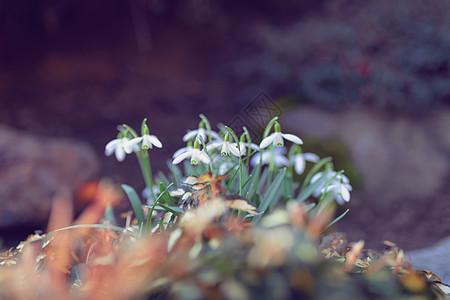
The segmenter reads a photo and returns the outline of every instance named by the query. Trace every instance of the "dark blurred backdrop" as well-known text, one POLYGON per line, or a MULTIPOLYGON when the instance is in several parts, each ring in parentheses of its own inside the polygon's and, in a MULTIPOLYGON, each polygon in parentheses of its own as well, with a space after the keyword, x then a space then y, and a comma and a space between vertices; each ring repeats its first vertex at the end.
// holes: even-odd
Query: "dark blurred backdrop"
MULTIPOLYGON (((336 127, 349 109, 368 111, 386 124, 400 118, 412 123, 435 118, 434 112, 441 112, 438 132, 445 131, 450 99, 450 2, 444 0, 428 1, 354 1, 350 0, 294 1, 249 0, 245 1, 205 0, 0 0, 0 123, 40 135, 73 138, 85 141, 93 146, 100 160, 101 175, 138 187, 143 186, 135 159, 126 159, 122 164, 103 155, 105 144, 116 136, 116 125, 125 123, 137 128, 144 117, 148 118, 152 133, 158 135, 164 144, 164 150, 155 151, 155 168, 166 170, 165 162, 177 148, 183 146, 181 139, 186 130, 197 128, 199 112, 207 115, 214 124, 233 120, 263 89, 286 114, 288 128, 296 129, 295 108, 307 107, 314 112, 325 112, 324 119, 331 120, 327 113, 337 116, 336 127)), ((448 178, 448 136, 438 133, 436 146, 443 158, 445 170, 441 170, 433 191, 414 200, 409 196, 402 196, 390 206, 371 191, 365 192, 364 173, 354 161, 351 139, 321 151, 323 155, 343 153, 336 164, 349 167, 362 195, 352 200, 360 201, 339 230, 348 231, 351 238, 363 238, 375 245, 385 238, 400 242, 400 246, 415 248, 450 234, 447 203, 449 198, 443 187, 448 178), (429 223, 425 215, 416 215, 419 208, 403 214, 395 228, 379 226, 396 217, 395 209, 408 201, 429 208, 437 197, 442 205, 429 223), (419 228, 428 227, 416 238, 411 225, 421 221, 419 228), (375 205, 379 215, 372 214, 375 205)), ((311 124, 312 129, 298 129, 315 142, 314 131, 318 126, 311 124)), ((378 172, 378 177, 394 176, 391 169, 378 172)))

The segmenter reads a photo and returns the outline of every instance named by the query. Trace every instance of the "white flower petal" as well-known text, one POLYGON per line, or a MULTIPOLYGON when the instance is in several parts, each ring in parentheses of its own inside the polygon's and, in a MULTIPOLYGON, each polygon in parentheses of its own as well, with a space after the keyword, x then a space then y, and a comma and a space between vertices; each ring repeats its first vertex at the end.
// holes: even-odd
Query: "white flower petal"
POLYGON ((305 167, 305 162, 304 157, 302 154, 298 154, 294 156, 294 165, 296 173, 300 175, 301 174, 303 174, 305 167))
POLYGON ((240 157, 241 156, 241 152, 239 151, 237 147, 231 144, 229 144, 228 147, 229 151, 234 155, 238 157, 240 157))
MULTIPOLYGON (((258 151, 260 151, 260 147, 257 145, 253 143, 251 143, 250 146, 251 149, 258 151)), ((246 143, 247 148, 248 147, 248 143, 246 143)))
POLYGON ((171 157, 175 158, 181 154, 189 151, 193 148, 191 147, 184 147, 179 149, 173 154, 173 156, 171 157))
POLYGON ((125 152, 129 154, 133 152, 134 150, 139 149, 139 146, 137 144, 143 140, 145 138, 141 137, 137 137, 127 141, 124 141, 123 145, 125 152))
POLYGON ((117 147, 119 148, 116 148, 115 154, 116 158, 119 162, 122 162, 124 159, 126 155, 125 150, 121 147, 117 147))
POLYGON ((289 165, 289 160, 285 157, 281 155, 277 155, 279 156, 275 156, 274 159, 275 164, 279 167, 285 166, 289 165))
POLYGON ((304 153, 303 156, 304 160, 306 160, 312 162, 318 162, 320 160, 319 156, 313 153, 304 153))
POLYGON ((196 136, 197 136, 198 130, 193 130, 187 133, 183 136, 183 141, 186 142, 190 140, 196 136))
POLYGON ((258 153, 256 154, 251 158, 250 163, 252 166, 255 166, 259 164, 260 160, 260 154, 258 153))
POLYGON ((273 142, 274 146, 279 147, 283 147, 284 145, 283 137, 281 133, 277 132, 273 134, 275 135, 274 140, 273 142))
POLYGON ((209 156, 203 151, 200 151, 198 154, 198 156, 203 163, 208 164, 212 161, 211 160, 209 156))
POLYGON ((349 202, 350 198, 350 194, 348 190, 343 186, 342 186, 340 190, 340 194, 341 194, 343 199, 347 202, 349 202))
POLYGON ((303 141, 298 137, 292 134, 282 134, 283 138, 284 138, 288 140, 297 144, 303 144, 303 141))
POLYGON ((215 142, 213 143, 212 143, 208 145, 207 145, 206 149, 208 150, 206 151, 211 151, 209 150, 214 149, 222 145, 224 143, 222 142, 215 142))
POLYGON ((323 176, 323 172, 320 172, 316 173, 312 178, 311 177, 310 184, 312 184, 318 180, 319 178, 323 176))
POLYGON ((108 156, 112 154, 119 143, 120 144, 122 141, 122 139, 114 139, 106 144, 105 149, 105 154, 108 156))
POLYGON ((162 144, 158 138, 154 135, 148 135, 144 137, 144 141, 148 141, 150 143, 149 148, 152 148, 151 144, 155 145, 158 148, 162 148, 162 144))
POLYGON ((267 147, 272 143, 273 143, 274 140, 276 136, 275 133, 272 133, 272 134, 265 138, 260 144, 260 148, 263 149, 267 147))
POLYGON ((187 151, 185 152, 180 154, 174 159, 172 163, 174 164, 178 164, 179 163, 185 159, 191 156, 192 151, 187 151))
POLYGON ((223 156, 229 155, 228 143, 224 142, 222 146, 221 153, 222 157, 223 156))

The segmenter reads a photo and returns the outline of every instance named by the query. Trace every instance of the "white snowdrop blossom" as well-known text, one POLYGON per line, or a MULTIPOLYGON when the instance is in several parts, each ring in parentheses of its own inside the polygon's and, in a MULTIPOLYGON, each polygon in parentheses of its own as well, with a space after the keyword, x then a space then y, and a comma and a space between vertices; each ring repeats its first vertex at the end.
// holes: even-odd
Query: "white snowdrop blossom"
MULTIPOLYGON (((335 176, 337 172, 333 171, 326 171, 326 180, 313 192, 313 196, 317 197, 323 193, 326 192, 333 192, 335 196, 336 201, 341 205, 345 202, 349 202, 350 198, 350 193, 349 193, 352 189, 349 179, 343 174, 338 174, 332 181, 325 191, 326 183, 330 180, 335 176)), ((312 184, 322 177, 324 173, 323 172, 319 172, 312 177, 310 183, 312 184)))
POLYGON ((269 135, 269 136, 262 140, 260 144, 260 148, 263 149, 267 147, 271 144, 272 144, 277 147, 283 147, 284 145, 284 139, 288 140, 297 144, 303 144, 303 142, 300 138, 295 135, 291 134, 286 134, 281 132, 280 124, 277 121, 274 126, 275 130, 275 132, 269 135))
MULTIPOLYGON (((241 155, 246 155, 247 153, 247 148, 248 148, 252 149, 256 151, 260 151, 260 150, 259 146, 253 143, 249 144, 250 143, 240 142, 239 145, 241 155)), ((234 146, 237 146, 237 143, 233 143, 234 146)))
POLYGON ((297 144, 303 144, 303 142, 300 138, 295 135, 291 134, 286 134, 279 132, 274 132, 263 140, 260 145, 260 148, 263 149, 267 147, 271 144, 273 143, 274 146, 279 147, 283 147, 284 143, 283 139, 286 139, 297 144))
POLYGON ((342 205, 350 201, 350 192, 352 188, 349 183, 345 183, 341 180, 329 186, 327 190, 333 192, 336 200, 338 204, 342 205))
POLYGON ((146 150, 148 149, 152 149, 153 147, 153 145, 159 148, 162 148, 162 144, 156 136, 154 135, 145 134, 144 136, 134 138, 130 141, 129 142, 130 145, 136 145, 140 142, 142 142, 142 149, 146 150))
MULTIPOLYGON (((207 141, 208 131, 203 128, 198 128, 200 129, 190 131, 183 136, 183 141, 186 142, 196 137, 197 138, 201 138, 201 141, 207 141)), ((219 140, 221 139, 218 133, 214 131, 211 130, 211 138, 214 140, 219 140)))
POLYGON ((193 148, 182 153, 175 157, 172 163, 174 164, 178 164, 179 163, 185 159, 190 157, 191 159, 191 164, 197 165, 200 162, 204 162, 202 163, 208 164, 212 161, 211 160, 207 153, 206 154, 204 150, 193 148))
POLYGON ((127 154, 129 154, 133 152, 139 151, 139 147, 135 144, 130 144, 130 140, 128 138, 124 137, 125 138, 118 138, 111 141, 106 144, 105 149, 105 155, 110 156, 114 152, 116 157, 119 162, 122 162, 127 154))
POLYGON ((214 142, 207 146, 207 151, 211 151, 210 150, 221 146, 222 147, 221 151, 221 155, 223 156, 227 156, 231 153, 236 156, 238 157, 241 156, 241 153, 235 145, 227 141, 227 139, 223 140, 225 141, 215 142, 214 142))
POLYGON ((293 156, 292 156, 291 160, 294 164, 294 168, 296 173, 300 175, 301 173, 302 175, 305 169, 305 161, 316 162, 318 162, 320 159, 316 154, 312 153, 300 153, 293 156))
MULTIPOLYGON (((273 160, 276 166, 280 167, 289 165, 289 161, 283 154, 287 153, 286 152, 286 148, 284 147, 278 147, 273 149, 273 151, 269 150, 266 150, 262 152, 262 160, 261 164, 264 165, 264 164, 268 164, 273 160)), ((260 163, 261 155, 259 152, 252 157, 250 164, 253 166, 257 165, 260 163)))

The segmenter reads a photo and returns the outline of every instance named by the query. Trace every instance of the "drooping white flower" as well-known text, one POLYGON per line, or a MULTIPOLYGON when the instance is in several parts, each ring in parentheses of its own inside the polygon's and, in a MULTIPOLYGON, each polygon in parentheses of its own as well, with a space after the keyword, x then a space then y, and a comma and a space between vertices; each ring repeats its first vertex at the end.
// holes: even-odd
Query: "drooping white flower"
POLYGON ((283 139, 286 139, 297 144, 303 144, 303 142, 300 138, 295 135, 291 134, 286 134, 281 132, 280 126, 278 122, 276 122, 274 126, 275 128, 275 132, 269 135, 269 136, 262 140, 260 144, 260 148, 263 149, 267 147, 271 144, 272 144, 277 147, 283 147, 284 143, 283 139))
POLYGON ((334 193, 335 199, 338 203, 338 204, 342 205, 350 201, 350 192, 353 188, 347 183, 342 182, 344 181, 340 181, 328 186, 328 191, 332 191, 334 193))
MULTIPOLYGON (((260 150, 259 146, 253 143, 249 144, 250 143, 241 142, 239 143, 240 149, 239 148, 241 155, 246 155, 247 153, 247 148, 248 148, 252 149, 256 151, 260 151, 260 150)), ((237 143, 233 143, 234 146, 237 146, 237 143)))
POLYGON ((295 155, 291 157, 291 159, 294 164, 294 168, 297 174, 303 174, 303 173, 305 169, 305 161, 316 162, 318 162, 320 159, 316 154, 312 153, 300 153, 295 155))
POLYGON ((208 165, 211 161, 210 157, 206 154, 204 150, 196 149, 197 148, 192 148, 182 153, 175 157, 172 163, 174 164, 178 164, 179 163, 185 159, 190 157, 191 159, 191 164, 197 165, 200 161, 208 165))
MULTIPOLYGON (((341 205, 350 200, 350 193, 349 193, 352 189, 349 179, 343 174, 339 174, 334 178, 337 172, 333 171, 326 171, 326 180, 317 188, 313 191, 313 196, 317 197, 323 193, 326 192, 333 192, 335 196, 336 201, 341 205), (333 178, 332 182, 328 186, 326 191, 325 190, 327 182, 333 178)), ((319 172, 312 177, 310 183, 312 184, 324 175, 324 172, 319 172)))
MULTIPOLYGON (((284 147, 277 147, 279 148, 275 148, 272 150, 274 151, 268 150, 263 151, 262 156, 262 160, 261 164, 264 165, 264 164, 268 164, 273 160, 274 162, 278 167, 287 166, 289 165, 289 161, 283 154, 287 153, 286 152, 286 148, 284 147)), ((260 153, 256 153, 252 158, 250 162, 251 165, 254 166, 260 163, 261 155, 260 153)))
POLYGON ((145 134, 144 136, 134 138, 130 141, 129 142, 130 145, 136 145, 140 142, 142 142, 142 149, 146 150, 148 149, 152 149, 153 147, 153 145, 159 148, 162 148, 162 144, 156 136, 154 135, 145 134))
POLYGON ((116 157, 119 162, 123 161, 127 153, 128 154, 129 154, 133 152, 139 151, 139 147, 135 144, 130 144, 130 140, 128 138, 124 137, 122 138, 118 138, 111 141, 106 144, 105 149, 105 156, 109 156, 114 152, 116 157))
MULTIPOLYGON (((193 139, 194 138, 201 138, 201 141, 207 141, 208 131, 207 131, 203 128, 198 128, 200 129, 190 131, 183 136, 183 141, 186 142, 193 139)), ((214 131, 211 130, 211 138, 214 140, 220 140, 220 137, 218 133, 214 131)))
POLYGON ((226 133, 226 134, 223 141, 215 142, 214 142, 207 146, 207 151, 211 151, 210 150, 221 146, 222 147, 221 151, 221 155, 223 156, 227 156, 231 153, 237 157, 241 156, 241 154, 238 148, 233 144, 229 142, 229 133, 226 133))

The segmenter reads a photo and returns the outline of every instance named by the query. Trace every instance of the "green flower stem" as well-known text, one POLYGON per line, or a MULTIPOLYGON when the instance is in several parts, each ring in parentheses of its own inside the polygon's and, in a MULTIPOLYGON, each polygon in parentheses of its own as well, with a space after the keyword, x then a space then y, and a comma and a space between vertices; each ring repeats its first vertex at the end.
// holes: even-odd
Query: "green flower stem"
POLYGON ((139 163, 147 188, 149 188, 152 199, 155 199, 153 188, 152 174, 150 160, 148 153, 148 151, 142 149, 141 151, 136 153, 139 163))
MULTIPOLYGON (((240 155, 239 158, 239 183, 240 181, 239 188, 239 195, 242 196, 243 178, 243 170, 242 159, 242 155, 240 155)), ((231 134, 237 145, 237 147, 240 153, 240 141, 237 136, 236 134, 230 127, 226 126, 225 127, 231 134)))

